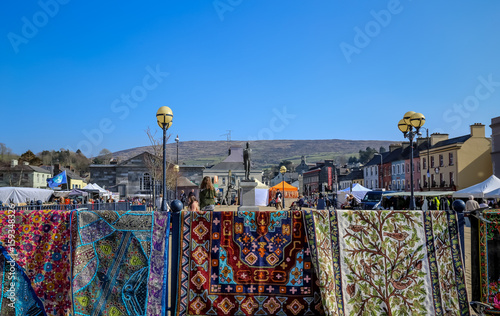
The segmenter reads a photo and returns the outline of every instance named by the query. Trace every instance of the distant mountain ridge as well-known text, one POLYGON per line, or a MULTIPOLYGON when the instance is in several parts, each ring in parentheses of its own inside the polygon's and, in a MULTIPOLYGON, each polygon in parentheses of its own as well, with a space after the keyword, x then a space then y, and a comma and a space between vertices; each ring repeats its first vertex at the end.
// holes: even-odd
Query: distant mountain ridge
MULTIPOLYGON (((267 140, 249 141, 252 152, 252 160, 253 168, 264 168, 273 165, 277 165, 283 160, 290 160, 295 163, 300 162, 300 156, 306 156, 308 162, 314 162, 341 156, 349 156, 357 154, 360 150, 364 150, 368 147, 374 148, 378 150, 381 146, 388 150, 390 144, 396 143, 394 141, 372 140, 352 140, 331 139, 327 140, 267 140)), ((237 146, 244 147, 247 141, 187 141, 185 142, 179 142, 179 163, 189 165, 211 165, 220 162, 228 156, 228 151, 229 147, 237 146)), ((113 153, 113 157, 117 158, 121 161, 131 158, 145 151, 152 152, 150 146, 144 146, 118 151, 113 153)), ((176 158, 176 142, 167 143, 167 156, 170 161, 175 162, 176 158)))

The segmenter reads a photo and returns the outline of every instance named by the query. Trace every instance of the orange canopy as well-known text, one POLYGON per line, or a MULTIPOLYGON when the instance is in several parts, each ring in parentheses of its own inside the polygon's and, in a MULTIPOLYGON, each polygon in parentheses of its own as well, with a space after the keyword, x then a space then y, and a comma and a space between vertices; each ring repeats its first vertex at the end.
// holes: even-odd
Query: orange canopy
POLYGON ((295 187, 287 183, 282 181, 282 182, 274 186, 269 189, 269 200, 274 199, 275 196, 278 189, 280 190, 285 198, 298 198, 298 188, 295 187))

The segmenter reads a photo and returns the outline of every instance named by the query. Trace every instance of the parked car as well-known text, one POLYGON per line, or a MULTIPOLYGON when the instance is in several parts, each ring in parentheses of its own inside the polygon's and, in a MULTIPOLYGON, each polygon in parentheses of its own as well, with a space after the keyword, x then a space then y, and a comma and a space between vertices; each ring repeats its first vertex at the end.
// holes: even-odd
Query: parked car
POLYGON ((374 209, 380 205, 382 201, 382 194, 392 193, 395 191, 370 191, 368 192, 367 192, 363 199, 361 201, 361 209, 367 210, 371 210, 374 209))

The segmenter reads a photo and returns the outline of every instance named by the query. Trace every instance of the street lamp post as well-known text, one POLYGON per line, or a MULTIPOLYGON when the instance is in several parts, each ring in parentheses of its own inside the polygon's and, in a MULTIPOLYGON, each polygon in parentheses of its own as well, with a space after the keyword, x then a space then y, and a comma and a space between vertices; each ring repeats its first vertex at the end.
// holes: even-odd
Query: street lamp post
POLYGON ((173 169, 174 169, 175 174, 176 178, 176 184, 175 195, 175 199, 178 199, 178 185, 179 169, 180 171, 179 165, 176 164, 173 169))
POLYGON ((284 166, 281 166, 280 171, 281 175, 282 173, 283 186, 283 190, 282 194, 283 196, 282 203, 282 207, 285 208, 285 192, 284 185, 285 179, 284 181, 284 176, 287 170, 288 169, 284 166))
POLYGON ((430 156, 429 151, 430 153, 430 147, 429 132, 428 128, 424 128, 426 131, 427 150, 427 173, 426 178, 427 176, 427 181, 428 191, 432 190, 431 189, 430 184, 430 156))
POLYGON ((425 118, 423 114, 410 111, 404 115, 403 119, 399 121, 398 126, 399 130, 403 133, 404 137, 409 139, 410 143, 411 154, 410 161, 410 184, 411 192, 409 209, 414 211, 415 207, 414 193, 413 166, 413 141, 415 136, 419 134, 419 129, 423 126, 425 122, 425 118))
POLYGON ((161 211, 167 211, 168 207, 166 197, 167 192, 166 191, 166 132, 168 128, 172 125, 173 116, 173 112, 170 108, 166 106, 161 106, 157 112, 156 116, 158 125, 162 128, 163 132, 163 190, 163 194, 161 207, 161 211))
POLYGON ((175 169, 176 173, 176 188, 175 192, 176 200, 178 197, 178 181, 179 163, 179 139, 178 134, 175 139, 176 144, 177 142, 176 163, 175 169))

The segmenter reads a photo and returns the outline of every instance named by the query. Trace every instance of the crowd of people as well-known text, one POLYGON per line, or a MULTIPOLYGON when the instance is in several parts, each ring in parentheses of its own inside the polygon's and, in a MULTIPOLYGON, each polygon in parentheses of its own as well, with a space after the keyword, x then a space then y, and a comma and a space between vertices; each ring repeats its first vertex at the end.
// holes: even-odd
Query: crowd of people
MULTIPOLYGON (((361 203, 351 194, 347 194, 343 203, 338 202, 335 195, 326 195, 322 193, 317 193, 309 196, 299 195, 297 199, 292 201, 288 207, 292 210, 301 210, 304 208, 312 208, 320 210, 328 209, 360 209, 361 203)), ((193 188, 187 195, 182 189, 177 197, 181 202, 184 208, 190 211, 195 211, 199 210, 206 211, 213 211, 217 204, 218 199, 217 192, 212 183, 210 177, 205 176, 200 184, 198 198, 193 188)), ((452 209, 453 198, 450 196, 422 197, 416 196, 415 202, 417 209, 426 210, 445 210, 452 209)), ((400 210, 409 209, 410 197, 394 197, 388 196, 383 198, 378 209, 387 209, 400 210)), ((467 211, 482 208, 499 208, 498 202, 493 199, 486 200, 482 199, 475 200, 471 195, 466 204, 467 211)), ((284 197, 283 193, 278 189, 268 205, 278 210, 284 210, 284 197)))

